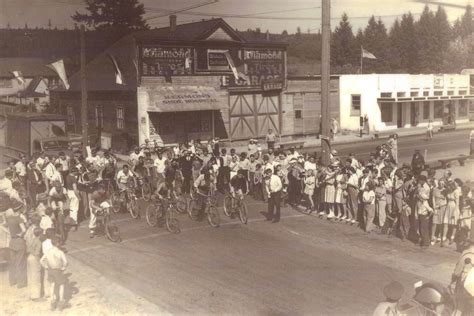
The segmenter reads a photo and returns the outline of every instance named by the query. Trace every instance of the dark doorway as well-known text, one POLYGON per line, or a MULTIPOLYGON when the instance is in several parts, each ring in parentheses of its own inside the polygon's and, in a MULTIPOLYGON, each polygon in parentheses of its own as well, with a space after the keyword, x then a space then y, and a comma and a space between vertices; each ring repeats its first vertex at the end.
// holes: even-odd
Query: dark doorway
POLYGON ((417 114, 416 103, 412 102, 410 106, 410 123, 412 127, 413 127, 417 126, 417 114))
POLYGON ((402 128, 403 126, 403 118, 402 103, 397 103, 397 126, 398 128, 402 128))

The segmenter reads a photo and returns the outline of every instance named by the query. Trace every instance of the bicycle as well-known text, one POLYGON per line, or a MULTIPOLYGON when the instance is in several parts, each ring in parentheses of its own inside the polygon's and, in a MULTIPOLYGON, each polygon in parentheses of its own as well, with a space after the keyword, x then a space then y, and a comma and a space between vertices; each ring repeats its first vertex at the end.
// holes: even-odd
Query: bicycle
POLYGON ((132 218, 137 219, 140 217, 138 206, 137 198, 133 184, 129 184, 126 188, 116 191, 112 194, 112 208, 115 213, 119 213, 122 208, 125 200, 126 207, 130 213, 132 218))
POLYGON ((138 185, 140 192, 141 195, 144 201, 150 201, 152 193, 152 189, 150 184, 147 178, 143 177, 139 177, 138 180, 138 185))
POLYGON ((111 213, 110 211, 111 207, 108 202, 104 202, 101 204, 101 208, 95 211, 96 219, 96 225, 95 234, 105 234, 108 239, 113 242, 117 242, 121 241, 120 233, 117 226, 111 224, 111 213))
POLYGON ((224 214, 229 217, 231 217, 235 214, 238 213, 240 221, 244 224, 247 224, 248 220, 247 209, 247 207, 244 201, 244 195, 238 195, 238 197, 234 197, 232 194, 228 193, 225 195, 224 202, 224 214))
POLYGON ((202 196, 205 199, 204 204, 204 211, 207 217, 208 222, 211 226, 215 228, 219 227, 220 223, 220 216, 216 206, 215 199, 212 195, 212 191, 207 195, 201 193, 196 191, 191 198, 187 209, 189 217, 193 220, 197 220, 198 214, 194 210, 199 204, 198 196, 202 196))
POLYGON ((154 194, 151 198, 152 202, 146 209, 146 219, 149 226, 154 227, 158 225, 160 219, 164 218, 166 225, 168 231, 176 234, 181 232, 179 222, 175 215, 175 212, 178 212, 177 201, 176 199, 166 199, 165 203, 157 197, 154 194), (167 206, 165 211, 164 208, 164 204, 167 206))

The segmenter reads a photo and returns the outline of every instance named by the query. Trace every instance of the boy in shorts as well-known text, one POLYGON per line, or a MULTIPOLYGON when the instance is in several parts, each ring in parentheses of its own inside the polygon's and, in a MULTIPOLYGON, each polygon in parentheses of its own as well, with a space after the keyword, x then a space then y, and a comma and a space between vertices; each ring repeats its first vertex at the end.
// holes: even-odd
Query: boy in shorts
POLYGON ((64 273, 68 263, 65 254, 60 248, 59 250, 60 240, 58 236, 53 236, 51 239, 53 247, 46 251, 40 261, 40 264, 47 270, 48 276, 51 286, 51 309, 54 310, 57 308, 61 310, 66 307, 64 299, 64 289, 67 279, 64 273), (58 286, 59 301, 55 290, 58 286))

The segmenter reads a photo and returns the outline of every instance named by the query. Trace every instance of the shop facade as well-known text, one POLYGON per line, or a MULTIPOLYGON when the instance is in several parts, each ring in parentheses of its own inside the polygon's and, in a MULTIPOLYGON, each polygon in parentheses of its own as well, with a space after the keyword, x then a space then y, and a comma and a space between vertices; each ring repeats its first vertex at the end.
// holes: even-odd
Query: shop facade
MULTIPOLYGON (((122 39, 91 61, 86 68, 89 116, 89 126, 101 133, 112 134, 112 148, 126 136, 132 140, 126 144, 131 145, 141 144, 147 139, 166 145, 181 143, 191 140, 208 140, 214 137, 231 141, 265 137, 269 128, 279 133, 283 131, 282 110, 282 95, 286 85, 287 44, 272 40, 268 34, 255 37, 235 30, 222 19, 215 19, 177 25, 175 16, 171 16, 169 27, 135 33, 122 39), (96 124, 107 115, 111 123, 96 124), (120 72, 121 84, 116 78, 120 72)), ((75 73, 70 79, 71 89, 54 92, 54 108, 60 113, 70 116, 71 131, 81 132, 80 102, 80 75, 75 73)))
POLYGON ((366 75, 341 75, 339 81, 340 123, 342 129, 359 130, 361 117, 367 117, 370 131, 379 131, 394 130, 398 128, 426 127, 430 121, 436 126, 464 123, 469 122, 469 107, 474 101, 474 92, 471 88, 469 75, 453 74, 425 75, 392 74, 370 74, 366 75))

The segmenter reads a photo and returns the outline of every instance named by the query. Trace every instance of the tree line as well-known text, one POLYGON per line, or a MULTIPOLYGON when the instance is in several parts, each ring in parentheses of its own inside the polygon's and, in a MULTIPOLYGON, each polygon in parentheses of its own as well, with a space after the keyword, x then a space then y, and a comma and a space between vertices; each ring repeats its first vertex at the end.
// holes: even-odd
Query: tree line
POLYGON ((354 73, 358 71, 359 67, 362 47, 375 55, 377 59, 364 59, 364 72, 382 72, 425 73, 459 72, 462 68, 474 68, 474 24, 471 6, 467 6, 465 13, 452 24, 448 20, 446 12, 441 5, 434 13, 426 5, 418 20, 410 13, 404 14, 401 18, 397 18, 389 30, 380 18, 371 17, 365 29, 360 29, 354 34, 347 14, 343 14, 341 20, 332 35, 331 44, 331 61, 335 71, 354 73))

